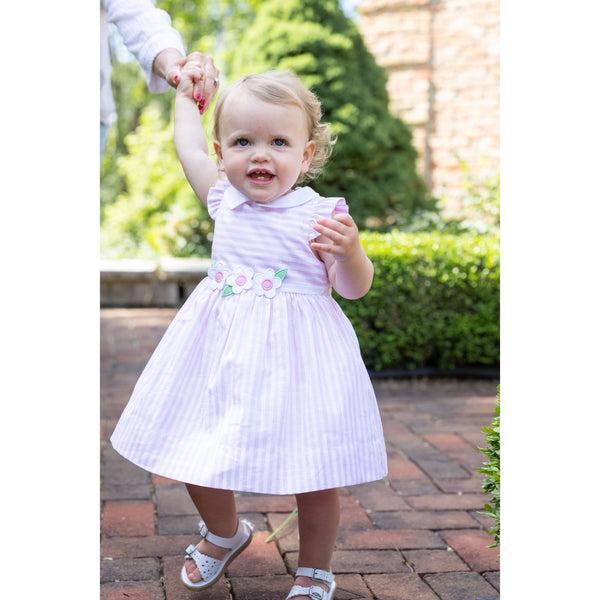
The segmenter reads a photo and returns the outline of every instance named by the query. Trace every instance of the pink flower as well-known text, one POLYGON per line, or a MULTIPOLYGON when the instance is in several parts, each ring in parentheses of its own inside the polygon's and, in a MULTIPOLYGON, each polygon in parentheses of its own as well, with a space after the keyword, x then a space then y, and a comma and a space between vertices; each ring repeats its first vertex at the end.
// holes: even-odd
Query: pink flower
POLYGON ((209 278, 209 286, 214 290, 219 290, 223 288, 225 284, 228 274, 228 272, 221 261, 215 263, 208 269, 207 274, 209 278))
POLYGON ((268 269, 263 273, 259 273, 254 276, 254 280, 253 291, 259 296, 263 295, 269 298, 274 297, 276 290, 282 285, 282 279, 275 275, 275 271, 272 269, 268 269))
POLYGON ((247 267, 237 266, 232 273, 226 279, 228 286, 231 286, 232 293, 237 294, 244 290, 252 288, 253 284, 253 277, 254 273, 252 269, 247 267))

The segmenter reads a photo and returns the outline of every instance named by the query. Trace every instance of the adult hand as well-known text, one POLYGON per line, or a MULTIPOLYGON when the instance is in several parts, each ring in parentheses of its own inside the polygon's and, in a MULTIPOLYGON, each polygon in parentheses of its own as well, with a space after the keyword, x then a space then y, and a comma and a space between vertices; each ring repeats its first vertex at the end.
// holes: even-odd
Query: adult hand
POLYGON ((215 66, 212 57, 206 56, 197 52, 189 54, 186 59, 184 67, 186 72, 186 77, 190 78, 190 83, 193 87, 192 92, 192 96, 197 102, 201 114, 204 113, 215 96, 217 92, 219 84, 219 71, 215 66))
POLYGON ((181 69, 186 62, 186 58, 173 48, 167 48, 159 53, 155 58, 152 67, 153 72, 167 81, 168 85, 176 88, 181 75, 181 69))

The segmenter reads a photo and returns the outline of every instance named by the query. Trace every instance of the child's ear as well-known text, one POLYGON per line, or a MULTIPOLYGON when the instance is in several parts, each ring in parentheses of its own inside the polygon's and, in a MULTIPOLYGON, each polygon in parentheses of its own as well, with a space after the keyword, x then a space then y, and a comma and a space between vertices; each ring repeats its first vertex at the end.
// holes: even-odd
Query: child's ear
POLYGON ((307 172, 313 159, 316 147, 316 144, 314 140, 309 140, 306 144, 304 150, 301 170, 302 174, 307 172))
POLYGON ((216 153, 219 165, 219 167, 222 171, 224 165, 223 164, 223 160, 220 143, 218 141, 214 141, 213 145, 216 153))

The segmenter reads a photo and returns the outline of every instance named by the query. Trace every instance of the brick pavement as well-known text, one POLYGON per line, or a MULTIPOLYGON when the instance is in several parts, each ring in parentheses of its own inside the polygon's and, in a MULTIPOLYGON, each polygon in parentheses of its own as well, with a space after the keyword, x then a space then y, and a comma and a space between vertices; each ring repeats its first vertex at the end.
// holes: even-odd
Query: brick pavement
MULTIPOLYGON (((486 548, 494 539, 486 533, 492 521, 479 514, 488 498, 480 493, 482 477, 477 471, 486 457, 476 448, 485 444, 481 426, 490 424, 496 400, 496 381, 405 380, 374 382, 387 441, 389 474, 385 480, 341 489, 342 517, 332 565, 338 583, 337 600, 470 600, 499 598, 499 549, 486 548)), ((290 522, 274 542, 266 543, 267 536, 281 524, 295 505, 293 496, 237 495, 239 513, 253 523, 256 532, 250 547, 231 564, 224 578, 206 592, 190 592, 178 581, 185 547, 196 539, 198 516, 182 484, 149 474, 120 457, 110 446, 109 437, 142 369, 176 311, 171 309, 106 309, 101 311, 101 592, 101 600, 284 600, 291 586, 298 553, 296 521, 290 522)))

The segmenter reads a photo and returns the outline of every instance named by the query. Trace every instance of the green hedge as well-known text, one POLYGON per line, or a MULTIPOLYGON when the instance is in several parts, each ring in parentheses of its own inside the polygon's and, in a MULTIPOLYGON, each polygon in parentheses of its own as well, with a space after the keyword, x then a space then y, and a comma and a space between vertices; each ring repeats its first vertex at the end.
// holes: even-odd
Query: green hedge
POLYGON ((361 241, 375 268, 375 278, 370 292, 362 299, 349 301, 335 296, 355 328, 367 368, 373 371, 400 370, 433 367, 441 370, 478 367, 499 368, 499 236, 465 234, 459 235, 436 233, 406 233, 395 231, 385 234, 362 232, 361 241))

